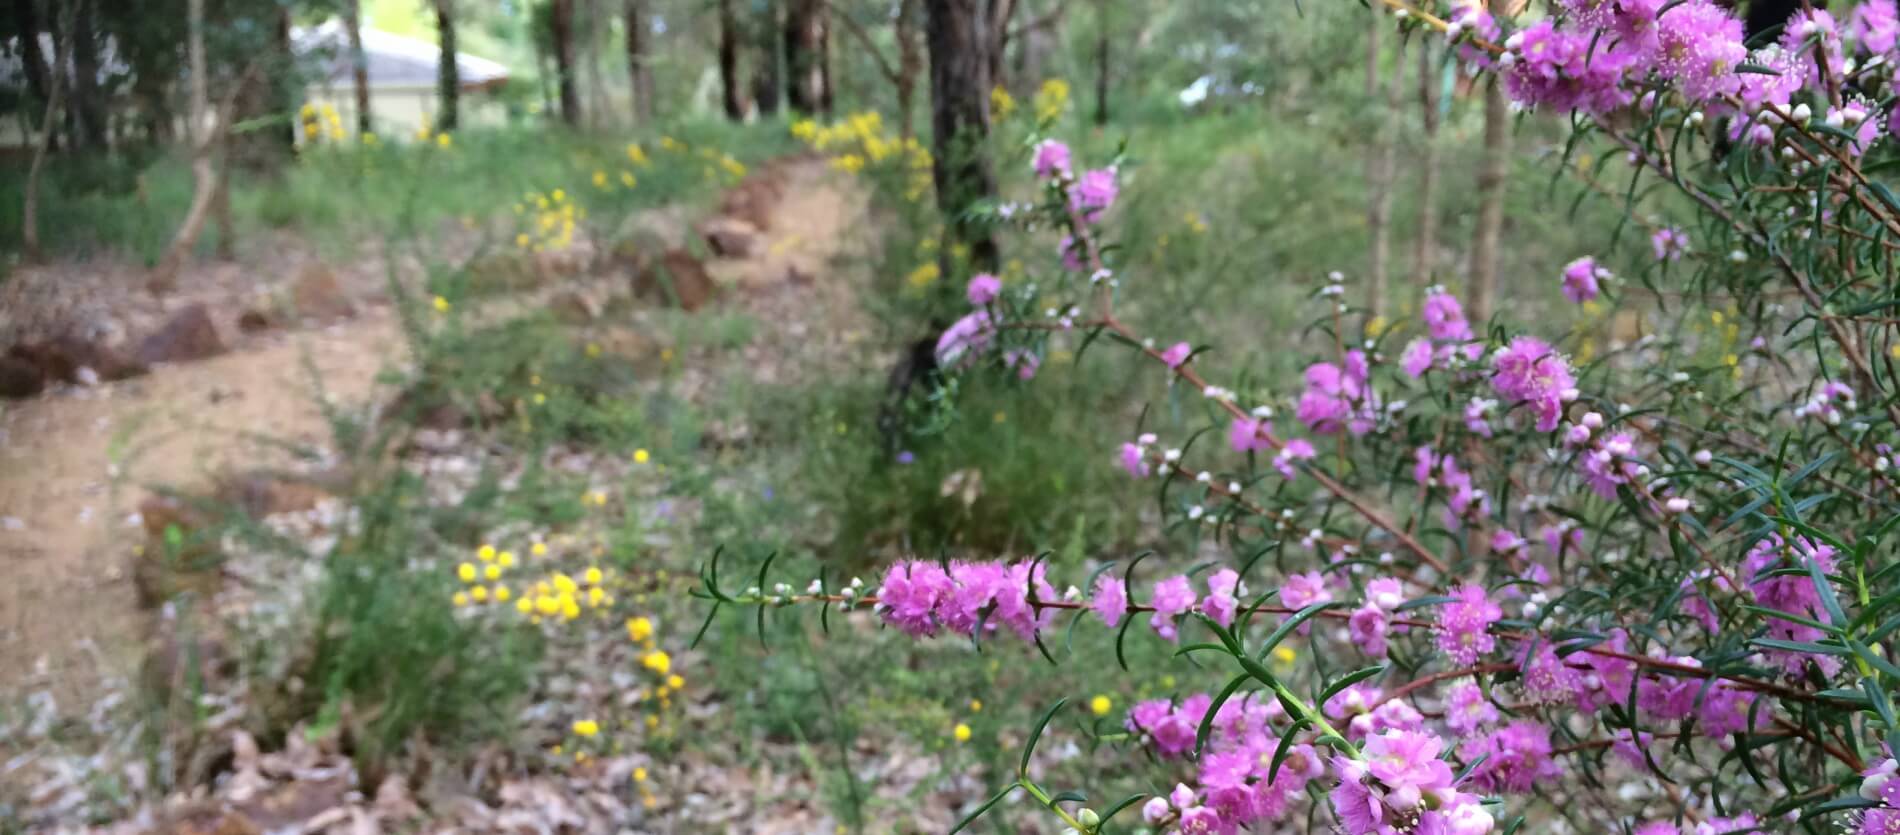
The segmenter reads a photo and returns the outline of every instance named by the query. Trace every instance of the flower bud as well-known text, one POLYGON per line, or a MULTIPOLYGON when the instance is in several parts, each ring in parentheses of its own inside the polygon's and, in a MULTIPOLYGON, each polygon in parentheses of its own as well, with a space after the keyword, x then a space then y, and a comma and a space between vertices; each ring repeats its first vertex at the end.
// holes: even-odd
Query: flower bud
POLYGON ((1795 106, 1791 114, 1793 119, 1799 123, 1805 124, 1811 120, 1812 116, 1812 110, 1807 104, 1803 103, 1795 106))
POLYGON ((1099 815, 1091 809, 1085 807, 1078 812, 1076 816, 1077 821, 1089 829, 1093 829, 1099 826, 1101 822, 1099 815))

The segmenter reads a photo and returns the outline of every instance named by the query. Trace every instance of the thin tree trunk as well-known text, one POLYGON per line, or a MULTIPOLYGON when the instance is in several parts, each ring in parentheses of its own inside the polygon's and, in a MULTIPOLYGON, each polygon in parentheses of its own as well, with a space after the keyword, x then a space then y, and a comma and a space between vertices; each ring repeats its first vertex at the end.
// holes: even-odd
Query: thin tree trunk
POLYGON ((735 122, 743 121, 746 114, 745 101, 740 89, 738 58, 739 46, 738 41, 737 22, 731 0, 718 0, 718 37, 717 56, 724 111, 728 119, 735 122))
POLYGON ((647 47, 648 19, 645 9, 645 0, 626 0, 624 8, 625 26, 625 43, 630 79, 631 110, 636 124, 643 125, 649 124, 653 117, 653 94, 647 47))
POLYGON ((276 54, 265 83, 266 99, 265 115, 282 116, 281 125, 273 131, 279 140, 278 155, 279 161, 294 158, 298 139, 298 122, 294 115, 298 112, 300 79, 292 38, 292 16, 290 6, 279 6, 276 16, 270 20, 272 27, 272 47, 276 54))
POLYGON ((1398 43, 1391 78, 1382 81, 1380 77, 1382 55, 1378 33, 1387 24, 1383 14, 1374 14, 1368 51, 1366 88, 1368 108, 1383 103, 1373 135, 1374 144, 1368 160, 1368 231, 1370 239, 1366 306, 1374 319, 1384 315, 1390 269, 1390 232, 1399 126, 1402 122, 1399 107, 1399 92, 1403 80, 1405 44, 1402 40, 1398 43))
MULTIPOLYGON (((22 237, 23 254, 30 261, 40 261, 43 256, 38 231, 37 216, 41 175, 45 159, 51 148, 54 135, 57 131, 58 111, 62 104, 64 86, 56 75, 52 80, 38 138, 30 166, 24 194, 22 237)), ((52 38, 55 65, 60 62, 58 31, 56 26, 52 38)), ((37 32, 29 38, 37 42, 37 32)))
POLYGON ((435 0, 440 53, 438 59, 438 94, 440 111, 436 121, 438 132, 455 132, 459 127, 459 105, 460 81, 457 60, 458 52, 454 0, 435 0))
POLYGON ((204 42, 204 0, 187 0, 190 135, 193 142, 194 193, 186 218, 153 272, 147 286, 155 292, 166 292, 173 286, 177 273, 200 234, 217 188, 217 173, 210 162, 214 134, 222 132, 224 125, 212 126, 207 123, 207 66, 204 42))
POLYGON ((761 116, 776 115, 780 104, 782 83, 779 55, 782 31, 782 23, 777 0, 765 0, 762 11, 753 18, 751 36, 756 57, 751 88, 754 101, 761 116))
POLYGON ((1499 245, 1502 228, 1506 179, 1508 174, 1511 143, 1508 108, 1505 97, 1494 77, 1486 77, 1483 126, 1483 154, 1476 182, 1480 205, 1469 262, 1468 306, 1473 317, 1480 322, 1490 319, 1497 290, 1499 245))
POLYGON ((1413 248, 1411 283, 1416 290, 1431 284, 1433 254, 1437 247, 1438 210, 1435 204, 1438 158, 1437 138, 1439 130, 1439 88, 1441 77, 1430 46, 1421 44, 1419 59, 1419 100, 1421 109, 1423 134, 1421 143, 1420 176, 1418 187, 1419 214, 1413 248))
POLYGON ((561 117, 569 127, 578 127, 581 121, 580 104, 575 82, 574 66, 572 0, 553 0, 551 7, 551 26, 561 117))
POLYGON ((360 0, 344 0, 344 21, 351 59, 353 86, 359 136, 373 133, 373 124, 368 76, 368 58, 363 46, 361 29, 360 0))
MULTIPOLYGON (((102 101, 98 81, 100 69, 96 22, 97 0, 81 0, 71 6, 71 51, 72 55, 71 112, 75 124, 74 148, 103 148, 107 143, 106 110, 102 101)), ((55 64, 63 71, 63 65, 55 64)))
POLYGON ((996 182, 988 152, 990 75, 989 47, 994 43, 985 16, 985 0, 925 0, 925 36, 930 62, 933 140, 933 177, 940 213, 949 220, 946 243, 967 245, 974 270, 995 271, 999 260, 997 243, 986 226, 968 220, 968 208, 996 195, 996 182))
POLYGON ((835 96, 830 49, 830 24, 828 4, 820 0, 813 0, 817 10, 814 15, 817 32, 815 40, 819 110, 828 118, 834 115, 835 96))
POLYGON ((1108 21, 1109 3, 1104 0, 1098 4, 1098 35, 1096 47, 1096 107, 1093 120, 1097 126, 1106 126, 1109 119, 1108 97, 1110 84, 1109 80, 1110 48, 1108 21))
POLYGON ((602 71, 602 59, 599 39, 597 35, 603 25, 600 0, 583 0, 581 24, 576 31, 582 35, 578 42, 580 65, 586 81, 587 123, 590 128, 599 129, 611 126, 613 122, 613 112, 602 71))
POLYGON ((52 81, 38 36, 42 28, 37 15, 37 0, 14 0, 15 29, 22 34, 22 61, 28 89, 35 103, 43 103, 49 100, 52 81))
POLYGON ((921 0, 899 0, 898 14, 895 23, 895 35, 899 56, 897 74, 895 81, 901 133, 902 138, 908 139, 914 137, 914 102, 917 77, 923 66, 923 59, 918 41, 918 5, 921 0))

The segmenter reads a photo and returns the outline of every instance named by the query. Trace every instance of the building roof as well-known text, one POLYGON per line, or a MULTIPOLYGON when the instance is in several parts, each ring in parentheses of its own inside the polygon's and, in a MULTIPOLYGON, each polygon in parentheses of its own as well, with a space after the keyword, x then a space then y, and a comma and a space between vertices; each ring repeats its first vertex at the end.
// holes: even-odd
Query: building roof
MULTIPOLYGON (((365 27, 360 34, 367 58, 369 83, 373 87, 395 86, 400 87, 426 86, 436 84, 440 51, 436 44, 365 27)), ((315 83, 351 84, 352 66, 347 36, 340 22, 333 19, 316 27, 296 29, 292 32, 293 43, 300 58, 314 70, 315 83)), ((509 78, 508 68, 497 62, 458 51, 455 61, 463 90, 493 88, 509 78)))

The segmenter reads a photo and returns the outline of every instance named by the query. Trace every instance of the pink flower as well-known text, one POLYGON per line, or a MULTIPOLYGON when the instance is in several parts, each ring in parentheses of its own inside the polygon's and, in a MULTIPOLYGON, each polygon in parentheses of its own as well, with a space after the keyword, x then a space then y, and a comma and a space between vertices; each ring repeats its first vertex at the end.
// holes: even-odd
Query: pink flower
POLYGON ((1224 627, 1231 626, 1237 611, 1239 587, 1239 574, 1232 569, 1223 568, 1210 575, 1207 581, 1208 593, 1199 605, 1199 611, 1224 627))
POLYGON ((1495 647, 1495 639, 1488 631, 1490 625, 1503 618, 1502 607, 1490 601, 1484 588, 1474 584, 1466 584, 1452 591, 1454 601, 1443 605, 1438 612, 1437 645, 1457 665, 1470 666, 1495 647))
POLYGON ((1071 191, 1071 207, 1089 223, 1098 222, 1105 211, 1112 206, 1118 194, 1117 173, 1114 168, 1088 170, 1080 176, 1071 191))
POLYGON ((1299 610, 1318 603, 1332 602, 1332 593, 1325 586, 1325 582, 1321 574, 1316 571, 1286 576, 1279 595, 1281 604, 1290 609, 1299 610))
POLYGON ((1479 728, 1498 721, 1500 715, 1498 710, 1486 697, 1481 687, 1474 682, 1464 681, 1452 686, 1447 692, 1445 707, 1445 720, 1447 727, 1462 735, 1470 735, 1479 728))
POLYGON ((1401 367, 1410 377, 1417 379, 1434 365, 1435 354, 1431 343, 1425 339, 1419 338, 1408 342, 1401 356, 1401 367))
POLYGON ((878 606, 887 622, 914 636, 927 636, 935 633, 939 627, 934 613, 939 603, 951 593, 951 579, 937 564, 916 560, 911 560, 890 566, 880 587, 878 606))
POLYGON ((1600 293, 1599 280, 1611 276, 1608 271, 1597 266, 1592 258, 1586 256, 1570 262, 1563 271, 1562 288, 1564 296, 1575 304, 1595 299, 1600 293))
POLYGON ((1711 0, 1689 0, 1657 18, 1657 47, 1654 54, 1656 71, 1666 78, 1676 81, 1685 97, 1697 102, 1739 91, 1740 79, 1736 69, 1748 59, 1742 22, 1711 0))
POLYGON ((1292 480, 1298 475, 1294 462, 1313 459, 1317 452, 1309 440, 1302 438, 1294 438, 1286 441, 1274 461, 1275 468, 1285 479, 1292 480))
POLYGON ((1065 176, 1071 171, 1071 152, 1067 145, 1055 139, 1046 139, 1036 145, 1033 164, 1037 177, 1046 179, 1060 174, 1065 176))
POLYGON ((1186 342, 1178 342, 1171 346, 1161 353, 1161 359, 1169 368, 1179 368, 1188 358, 1192 352, 1192 346, 1186 342))
POLYGON ((1313 431, 1327 435, 1348 428, 1354 435, 1363 434, 1372 428, 1372 414, 1376 401, 1371 395, 1367 382, 1366 360, 1363 351, 1354 350, 1347 353, 1345 366, 1319 362, 1309 366, 1304 373, 1306 387, 1296 408, 1296 417, 1313 431))
POLYGON ((1517 720, 1485 737, 1473 738, 1460 747, 1460 754, 1468 761, 1484 758, 1471 773, 1471 780, 1480 788, 1494 792, 1528 793, 1538 781, 1552 779, 1562 775, 1562 771, 1553 757, 1549 728, 1533 720, 1517 720))
POLYGON ((1124 581, 1105 572, 1096 581, 1091 608, 1109 628, 1117 627, 1128 610, 1128 600, 1124 581))
POLYGON ((1673 227, 1665 227, 1654 232, 1651 237, 1652 250, 1657 261, 1678 261, 1687 250, 1688 238, 1684 232, 1673 227))
POLYGON ((1082 259, 1084 255, 1083 246, 1072 237, 1065 235, 1059 243, 1059 251, 1061 255, 1063 267, 1067 270, 1073 272, 1080 272, 1084 270, 1085 266, 1082 259))
POLYGON ((1460 303, 1454 295, 1436 288, 1426 296, 1422 306, 1422 314, 1431 338, 1438 341, 1468 341, 1474 338, 1460 303))
POLYGON ((1197 599, 1189 580, 1185 575, 1177 575, 1157 582, 1153 589, 1151 625, 1159 635, 1171 641, 1177 638, 1176 618, 1192 609, 1197 599))
POLYGON ((999 278, 989 273, 979 273, 970 280, 967 291, 969 301, 972 305, 980 307, 988 304, 997 298, 1002 286, 999 278))
POLYGON ((1851 35, 1866 51, 1876 55, 1887 54, 1895 48, 1896 34, 1900 32, 1900 14, 1897 14, 1894 0, 1867 0, 1856 5, 1850 14, 1849 25, 1851 35))
POLYGON ((952 367, 989 348, 995 333, 988 311, 979 310, 961 317, 942 333, 937 343, 936 352, 939 363, 947 367, 952 367))
POLYGON ((1229 439, 1233 451, 1242 453, 1270 449, 1271 423, 1264 420, 1247 417, 1235 417, 1230 424, 1229 439))
POLYGON ((1122 467, 1132 476, 1136 478, 1146 477, 1150 472, 1149 466, 1145 459, 1143 447, 1135 443, 1123 443, 1120 449, 1119 460, 1122 467))
POLYGON ((1512 340, 1507 348, 1499 350, 1494 359, 1493 387, 1503 396, 1527 404, 1537 417, 1536 431, 1545 432, 1554 431, 1563 413, 1564 404, 1576 397, 1575 382, 1566 361, 1547 344, 1533 337, 1521 336, 1512 340))
POLYGON ((1040 366, 1040 357, 1033 351, 1025 349, 1012 349, 1003 354, 1003 366, 1017 370, 1018 379, 1027 381, 1034 378, 1040 366))

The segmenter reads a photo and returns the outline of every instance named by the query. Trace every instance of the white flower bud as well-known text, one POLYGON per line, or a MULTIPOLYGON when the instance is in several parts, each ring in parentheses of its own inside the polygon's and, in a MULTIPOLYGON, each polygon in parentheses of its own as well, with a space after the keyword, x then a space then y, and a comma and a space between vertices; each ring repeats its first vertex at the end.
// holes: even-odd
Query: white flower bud
POLYGON ((1806 103, 1802 103, 1795 106, 1792 111, 1792 117, 1796 122, 1804 124, 1810 121, 1812 117, 1812 110, 1806 103))

